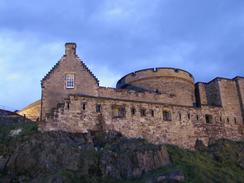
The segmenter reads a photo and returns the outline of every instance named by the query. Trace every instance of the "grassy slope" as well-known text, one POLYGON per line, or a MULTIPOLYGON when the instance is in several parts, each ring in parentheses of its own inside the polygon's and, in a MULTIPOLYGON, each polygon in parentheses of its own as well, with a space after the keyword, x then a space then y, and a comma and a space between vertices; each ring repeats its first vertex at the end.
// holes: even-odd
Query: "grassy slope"
MULTIPOLYGON (((148 173, 142 177, 138 179, 121 180, 119 181, 108 178, 92 177, 80 177, 77 172, 63 171, 58 173, 58 175, 64 178, 65 182, 102 182, 107 183, 112 182, 131 183, 144 182, 152 177, 157 176, 163 173, 177 170, 181 170, 184 174, 187 182, 195 182, 199 183, 204 182, 244 182, 244 166, 241 166, 241 160, 243 164, 244 159, 240 157, 242 150, 242 155, 244 152, 244 142, 234 142, 223 140, 217 143, 212 145, 209 149, 203 152, 198 152, 200 151, 193 152, 186 150, 181 149, 177 147, 171 145, 167 145, 167 149, 170 155, 173 165, 169 167, 161 169, 148 173)), ((37 128, 36 124, 25 123, 8 126, 0 126, 0 156, 12 153, 18 144, 28 140, 32 134, 37 133, 37 128), (13 137, 9 136, 11 130, 20 128, 24 130, 17 136, 13 137)), ((49 176, 45 178, 45 182, 48 182, 49 176)), ((0 176, 4 174, 0 172, 0 176)))

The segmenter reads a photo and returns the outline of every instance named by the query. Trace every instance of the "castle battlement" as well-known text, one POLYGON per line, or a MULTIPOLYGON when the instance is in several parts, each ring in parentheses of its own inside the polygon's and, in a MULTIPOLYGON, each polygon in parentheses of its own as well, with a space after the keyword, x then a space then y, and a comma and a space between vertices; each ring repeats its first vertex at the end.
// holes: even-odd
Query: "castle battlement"
POLYGON ((67 43, 65 49, 65 55, 51 70, 44 78, 42 82, 41 117, 43 122, 41 128, 44 130, 61 130, 73 132, 87 132, 87 130, 113 130, 121 132, 124 135, 130 137, 142 137, 153 143, 169 143, 188 148, 193 149, 196 141, 200 139, 207 145, 209 140, 214 139, 225 138, 235 140, 243 140, 244 98, 244 77, 238 77, 231 79, 217 78, 207 83, 201 82, 195 83, 193 75, 184 70, 175 68, 164 68, 162 67, 145 69, 133 72, 126 75, 119 80, 115 88, 100 87, 97 79, 84 63, 76 54, 76 43, 67 43))

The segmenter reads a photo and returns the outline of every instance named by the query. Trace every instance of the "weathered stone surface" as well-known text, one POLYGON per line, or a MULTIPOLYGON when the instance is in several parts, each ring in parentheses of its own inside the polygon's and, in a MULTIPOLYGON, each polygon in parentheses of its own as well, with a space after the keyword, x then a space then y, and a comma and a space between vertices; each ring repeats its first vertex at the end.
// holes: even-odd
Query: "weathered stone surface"
POLYGON ((28 141, 18 146, 18 147, 11 156, 7 164, 6 169, 11 177, 14 177, 18 175, 28 175, 28 177, 39 177, 46 174, 53 175, 62 170, 67 170, 75 172, 79 172, 79 175, 110 176, 115 178, 138 177, 151 170, 153 170, 170 164, 168 154, 164 146, 160 145, 152 145, 141 139, 128 139, 115 132, 103 133, 94 133, 90 132, 87 134, 73 134, 62 132, 47 132, 45 133, 39 133, 35 135, 28 141))
POLYGON ((91 97, 79 95, 69 96, 66 103, 54 111, 54 117, 45 122, 40 125, 41 129, 45 131, 52 130, 61 130, 73 132, 87 132, 87 130, 112 130, 120 132, 125 136, 138 138, 139 137, 144 138, 153 144, 164 143, 175 144, 182 147, 191 149, 195 149, 195 143, 197 139, 201 140, 207 146, 209 139, 216 139, 225 138, 235 140, 241 140, 243 136, 241 129, 243 129, 242 123, 239 118, 235 123, 234 118, 230 118, 228 123, 224 115, 225 111, 219 107, 210 107, 204 106, 200 108, 189 107, 169 105, 157 103, 143 103, 136 101, 132 101, 117 99, 103 99, 100 97, 91 97), (114 117, 112 107, 114 104, 125 107, 125 116, 119 117, 114 117), (163 111, 167 111, 171 113, 171 120, 163 120, 163 111), (210 123, 206 123, 206 114, 211 114, 213 118, 210 123), (101 111, 97 113, 96 108, 98 103, 101 107, 101 111), (145 109, 145 116, 141 116, 141 109, 145 109), (135 108, 135 112, 133 115, 130 109, 135 108), (83 103, 86 103, 86 109, 82 108, 83 103), (151 111, 154 111, 152 116, 151 111))
POLYGON ((98 81, 84 63, 80 60, 76 54, 76 44, 68 42, 65 46, 65 54, 61 59, 45 77, 42 81, 42 86, 41 115, 43 122, 39 128, 44 131, 57 130, 62 130, 72 132, 86 132, 89 130, 111 130, 118 131, 128 137, 144 138, 150 142, 155 144, 162 143, 174 144, 189 149, 194 149, 197 138, 202 141, 204 145, 207 145, 210 138, 214 140, 224 138, 234 140, 243 140, 244 135, 243 131, 244 103, 244 77, 237 77, 232 79, 220 78, 216 78, 207 83, 198 83, 194 84, 194 79, 192 75, 186 71, 174 68, 165 68, 145 69, 131 73, 122 78, 117 84, 117 88, 112 88, 100 87, 98 81), (74 88, 66 88, 65 79, 67 73, 74 75, 74 88), (113 110, 114 105, 123 107, 123 116, 119 108, 113 110))

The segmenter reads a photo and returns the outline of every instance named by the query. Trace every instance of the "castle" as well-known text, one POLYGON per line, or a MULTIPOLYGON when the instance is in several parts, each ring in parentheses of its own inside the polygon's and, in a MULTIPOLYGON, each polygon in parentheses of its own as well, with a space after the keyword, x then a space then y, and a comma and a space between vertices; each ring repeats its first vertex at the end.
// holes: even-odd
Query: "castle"
POLYGON ((199 82, 194 84, 194 78, 190 73, 181 69, 171 68, 153 68, 141 70, 128 74, 120 79, 117 83, 116 88, 108 88, 99 86, 99 81, 88 68, 79 58, 76 54, 76 43, 65 43, 65 54, 60 60, 41 81, 42 92, 41 101, 41 120, 43 121, 41 125, 42 130, 62 130, 72 132, 86 132, 89 130, 113 130, 118 131, 128 137, 144 138, 153 143, 168 143, 177 145, 186 148, 193 149, 195 145, 196 139, 201 140, 207 145, 210 140, 222 138, 234 140, 242 140, 244 136, 243 131, 244 107, 244 77, 236 77, 232 79, 220 78, 218 77, 207 83, 199 82))

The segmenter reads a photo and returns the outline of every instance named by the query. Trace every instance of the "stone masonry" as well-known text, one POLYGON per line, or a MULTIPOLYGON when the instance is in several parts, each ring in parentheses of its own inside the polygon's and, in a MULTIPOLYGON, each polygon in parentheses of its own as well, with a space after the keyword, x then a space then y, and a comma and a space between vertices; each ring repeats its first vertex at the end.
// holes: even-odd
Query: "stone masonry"
POLYGON ((41 83, 42 87, 41 112, 41 116, 42 122, 40 126, 42 130, 60 130, 72 132, 86 132, 89 130, 114 130, 120 132, 127 137, 144 138, 150 142, 157 144, 162 143, 174 144, 185 148, 194 149, 196 139, 201 140, 207 145, 209 141, 221 138, 236 140, 243 140, 244 94, 244 77, 236 77, 232 79, 220 78, 219 77, 207 83, 199 82, 195 84, 193 76, 186 71, 174 68, 153 68, 136 71, 125 76, 118 81, 116 88, 108 88, 99 86, 98 80, 76 54, 76 43, 65 43, 65 54, 61 59, 43 79, 41 83))

